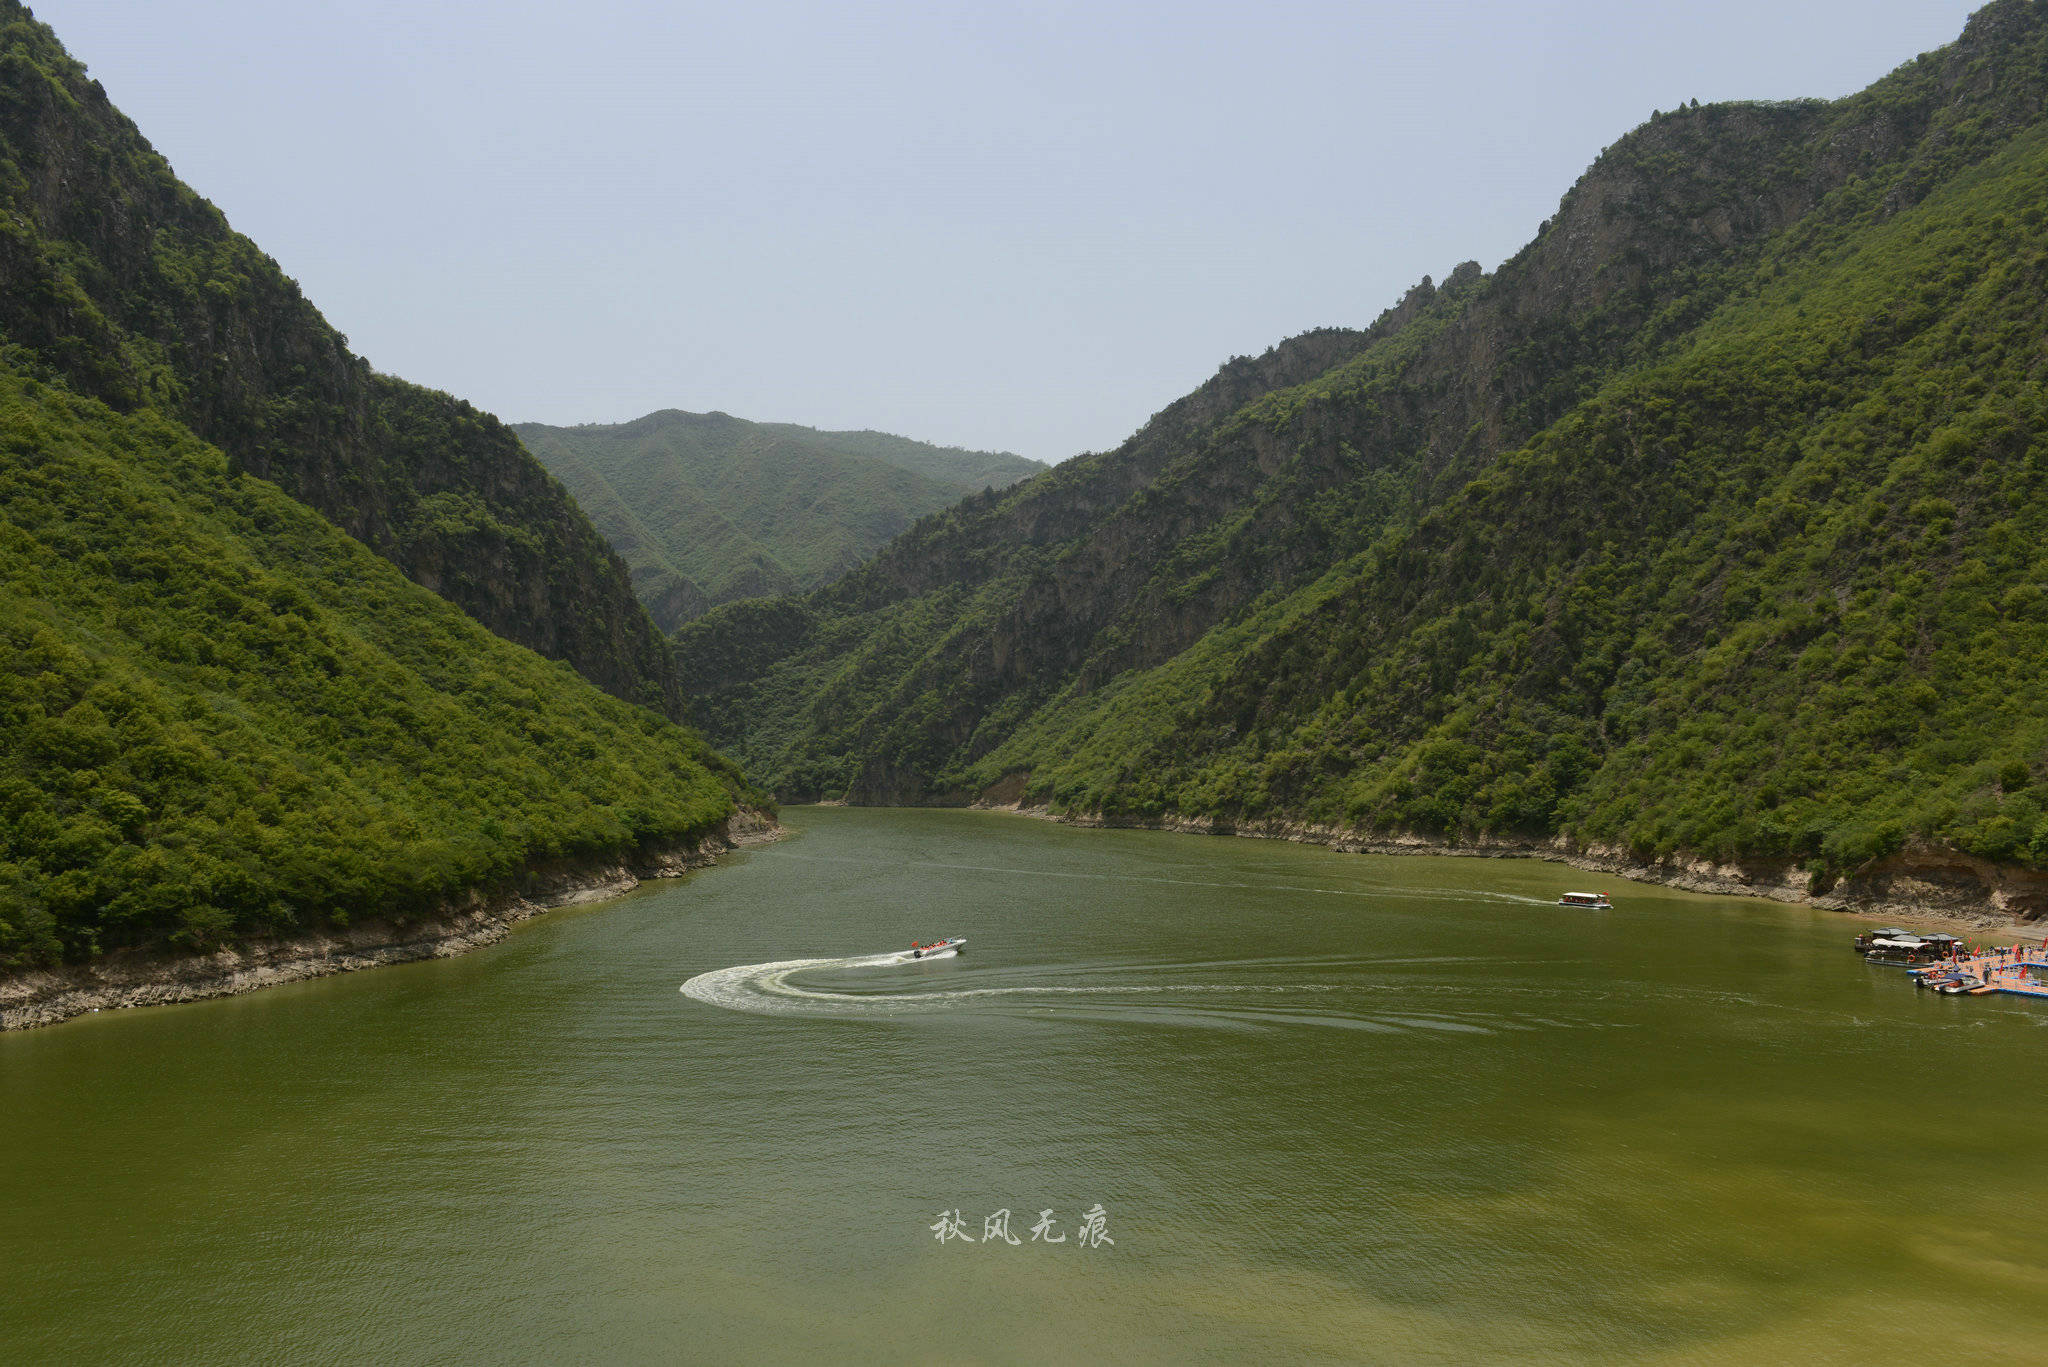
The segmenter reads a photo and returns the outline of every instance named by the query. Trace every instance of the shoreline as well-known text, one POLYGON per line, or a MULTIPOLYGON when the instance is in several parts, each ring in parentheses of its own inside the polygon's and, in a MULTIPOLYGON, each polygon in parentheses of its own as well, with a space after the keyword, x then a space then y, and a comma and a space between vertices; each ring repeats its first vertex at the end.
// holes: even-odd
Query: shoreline
POLYGON ((1746 867, 1693 860, 1647 863, 1618 848, 1575 846, 1561 839, 1544 842, 1480 840, 1455 844, 1414 836, 1374 836, 1322 823, 1280 820, 1241 822, 1177 817, 1144 820, 1057 813, 1048 807, 978 799, 967 808, 1092 829, 1139 829, 1212 836, 1278 840, 1323 845, 1339 853, 1538 860, 1703 894, 1750 897, 1803 905, 1861 920, 1915 923, 1910 927, 1979 934, 2013 932, 2032 926, 2048 901, 2048 876, 2009 870, 1955 851, 1918 844, 1876 863, 1840 886, 1849 890, 1811 893, 1797 864, 1746 867))
POLYGON ((712 865, 731 851, 778 841, 788 833, 773 818, 743 808, 702 836, 629 861, 538 868, 521 876, 515 888, 492 894, 473 892, 434 915, 403 924, 370 918, 351 925, 280 939, 252 940, 201 955, 122 950, 89 964, 33 970, 0 979, 0 1032, 51 1026, 87 1013, 203 1000, 391 964, 457 956, 503 940, 513 926, 560 907, 612 900, 650 879, 678 877, 712 865))

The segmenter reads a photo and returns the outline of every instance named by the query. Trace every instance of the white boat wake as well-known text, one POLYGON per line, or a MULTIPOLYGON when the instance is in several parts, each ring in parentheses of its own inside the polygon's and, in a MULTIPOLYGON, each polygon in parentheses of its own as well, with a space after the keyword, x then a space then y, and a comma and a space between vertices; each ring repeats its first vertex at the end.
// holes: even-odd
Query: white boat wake
POLYGON ((805 987, 789 981, 793 975, 807 971, 892 967, 956 957, 957 950, 944 950, 915 959, 910 951, 841 958, 812 958, 736 966, 700 974, 683 983, 679 991, 695 1000, 727 1009, 779 1015, 895 1014, 941 1010, 975 999, 1029 995, 1049 996, 1235 992, 1277 992, 1334 990, 1330 985, 1280 986, 1193 984, 1167 985, 1007 986, 897 993, 848 993, 805 987))
MULTIPOLYGON (((809 973, 907 966, 916 962, 909 951, 839 958, 808 958, 735 966, 699 974, 681 985, 680 992, 698 1002, 728 1010, 785 1017, 884 1018, 946 1011, 979 1001, 1037 998, 1047 1004, 1032 1009, 1140 1021, 1245 1029, 1316 1026, 1386 1033, 1424 1031, 1466 1034, 1588 1026, 1590 1022, 1407 1006, 1394 1012, 1364 1014, 1344 1009, 1327 995, 1390 990, 1410 994, 1418 983, 1091 983, 971 987, 900 992, 847 992, 803 985, 793 979, 809 973)), ((926 959, 954 957, 949 949, 926 959)))

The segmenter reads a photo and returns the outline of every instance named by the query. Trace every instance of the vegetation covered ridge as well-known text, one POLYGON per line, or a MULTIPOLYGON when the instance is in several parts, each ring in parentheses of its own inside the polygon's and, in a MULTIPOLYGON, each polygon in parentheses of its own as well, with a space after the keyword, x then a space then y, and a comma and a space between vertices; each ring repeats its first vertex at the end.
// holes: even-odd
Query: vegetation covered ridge
POLYGON ((496 419, 451 396, 375 373, 326 322, 275 262, 181 181, 47 28, 16 0, 0 0, 0 356, 22 373, 101 400, 119 412, 153 409, 174 417, 226 453, 238 469, 268 478, 495 632, 572 666, 609 692, 680 715, 667 646, 634 598, 625 568, 563 490, 496 419))
POLYGON ((120 947, 208 948, 254 935, 286 937, 371 917, 406 924, 469 894, 499 890, 533 867, 627 860, 711 839, 741 806, 764 802, 694 733, 600 691, 568 668, 497 637, 269 483, 248 474, 151 405, 127 413, 0 365, 0 972, 89 961, 120 947))
POLYGON ((1637 855, 1803 863, 1816 890, 1921 840, 1996 862, 2048 867, 2048 807, 2038 786, 2048 739, 2047 409, 2040 317, 2048 316, 2048 15, 2031 0, 2000 0, 1974 14, 1961 38, 1844 101, 1689 107, 1658 115, 1603 154, 1526 248, 1488 278, 1471 265, 1422 286, 1366 333, 1315 333, 1227 370, 1119 448, 924 520, 860 571, 807 596, 721 608, 678 634, 685 679, 709 731, 784 796, 955 803, 986 794, 1116 818, 1297 819, 1446 839, 1559 838, 1624 846, 1637 855))
POLYGON ((514 429, 542 464, 564 483, 629 569, 635 590, 659 627, 669 631, 718 603, 814 588, 851 569, 921 516, 987 488, 1002 488, 1047 468, 1021 456, 932 445, 873 431, 829 432, 788 424, 755 423, 725 414, 664 410, 630 422, 562 427, 520 423, 514 429))

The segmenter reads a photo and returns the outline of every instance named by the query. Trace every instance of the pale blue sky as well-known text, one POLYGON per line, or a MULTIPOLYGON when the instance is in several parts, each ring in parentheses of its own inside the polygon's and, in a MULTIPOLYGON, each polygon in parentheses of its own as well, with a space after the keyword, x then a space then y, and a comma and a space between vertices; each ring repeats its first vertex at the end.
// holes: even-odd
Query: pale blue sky
POLYGON ((929 5, 363 0, 345 5, 246 0, 44 0, 35 7, 188 181, 270 252, 377 368, 456 393, 513 421, 618 421, 668 406, 835 427, 870 427, 1052 460, 1112 445, 1223 362, 1319 324, 1365 325, 1419 277, 1474 258, 1490 270, 1527 240, 1591 159, 1632 126, 1685 100, 1842 96, 1958 34, 1972 5, 1931 0, 1366 4, 1362 3, 929 5))

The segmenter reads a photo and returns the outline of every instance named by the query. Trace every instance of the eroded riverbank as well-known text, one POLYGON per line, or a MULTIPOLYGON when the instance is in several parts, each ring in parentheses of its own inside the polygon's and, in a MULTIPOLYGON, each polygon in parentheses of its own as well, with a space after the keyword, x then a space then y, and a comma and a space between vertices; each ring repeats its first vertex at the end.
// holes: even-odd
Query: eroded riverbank
POLYGON ((1328 824, 1282 820, 1239 822, 1171 816, 1149 821, 1055 812, 1046 807, 979 800, 971 809, 1019 815, 1082 828, 1151 830, 1315 844, 1346 853, 1541 860, 1695 893, 1752 897, 1810 906, 1865 920, 1905 921, 1922 928, 1981 934, 2024 932, 2048 909, 2048 876, 1975 858, 1961 852, 1916 843, 1823 893, 1812 891, 1805 871, 1792 861, 1745 867, 1697 859, 1645 862, 1621 847, 1580 846, 1559 837, 1545 843, 1481 838, 1456 844, 1416 836, 1376 837, 1328 824))
POLYGON ((434 916, 401 923, 373 918, 292 937, 249 941, 203 954, 119 951, 92 963, 24 973, 0 979, 0 1031, 52 1025, 91 1012, 202 1000, 391 964, 456 956, 498 942, 517 924, 549 910, 621 896, 646 880, 678 877, 710 865, 734 849, 774 842, 786 833, 771 817, 745 810, 699 840, 679 844, 631 861, 553 866, 528 872, 517 887, 493 894, 471 893, 434 916))

